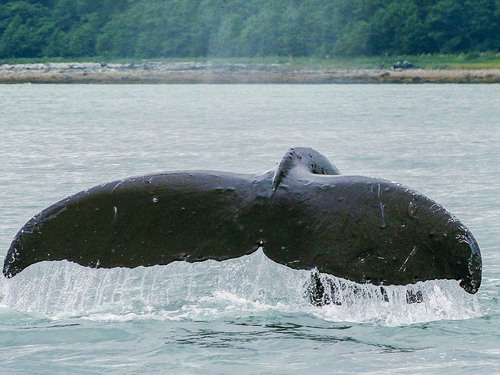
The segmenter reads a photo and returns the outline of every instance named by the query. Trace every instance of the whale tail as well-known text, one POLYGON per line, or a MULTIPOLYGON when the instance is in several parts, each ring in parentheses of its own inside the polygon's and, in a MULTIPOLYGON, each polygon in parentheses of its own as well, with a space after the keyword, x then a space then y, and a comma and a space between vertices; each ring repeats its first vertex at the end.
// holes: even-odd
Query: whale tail
POLYGON ((15 237, 5 259, 3 272, 6 277, 12 277, 30 265, 45 260, 69 260, 85 266, 99 268, 148 266, 179 261, 197 262, 212 259, 221 261, 250 254, 262 246, 265 254, 275 262, 297 269, 312 269, 356 282, 380 285, 403 285, 432 279, 455 279, 466 292, 475 294, 480 286, 482 267, 479 246, 468 229, 440 205, 421 194, 394 182, 375 178, 344 175, 321 154, 311 148, 294 148, 287 152, 275 171, 258 176, 208 171, 171 172, 110 182, 76 194, 52 205, 28 221, 15 237))
POLYGON ((179 261, 197 262, 209 259, 224 260, 252 253, 258 249, 260 241, 252 225, 245 225, 249 217, 258 216, 261 204, 249 202, 249 197, 239 192, 238 186, 249 183, 237 176, 229 176, 213 173, 179 172, 140 177, 107 183, 79 193, 62 200, 44 210, 26 223, 13 240, 4 262, 3 274, 7 277, 12 277, 30 265, 45 260, 69 260, 84 266, 99 268, 151 266, 179 261))

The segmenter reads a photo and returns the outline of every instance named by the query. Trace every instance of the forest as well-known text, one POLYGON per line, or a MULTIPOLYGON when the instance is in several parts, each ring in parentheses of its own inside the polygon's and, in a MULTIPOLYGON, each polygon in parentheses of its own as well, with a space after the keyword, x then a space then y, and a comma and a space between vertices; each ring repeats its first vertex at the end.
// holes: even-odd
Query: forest
POLYGON ((0 58, 49 57, 159 58, 176 57, 316 56, 323 58, 331 56, 362 56, 472 53, 485 51, 500 52, 500 0, 214 0, 38 0, 12 1, 0 0, 0 58))

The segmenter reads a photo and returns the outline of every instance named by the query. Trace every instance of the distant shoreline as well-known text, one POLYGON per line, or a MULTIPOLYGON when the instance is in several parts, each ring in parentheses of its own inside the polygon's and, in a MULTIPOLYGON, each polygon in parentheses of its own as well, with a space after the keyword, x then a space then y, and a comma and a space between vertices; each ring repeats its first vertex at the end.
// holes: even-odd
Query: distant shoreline
POLYGON ((21 84, 25 83, 48 84, 301 84, 388 83, 400 84, 423 83, 500 83, 500 69, 394 69, 342 68, 309 68, 288 66, 287 64, 232 63, 182 62, 150 62, 135 64, 76 63, 49 63, 0 65, 0 84, 21 84))

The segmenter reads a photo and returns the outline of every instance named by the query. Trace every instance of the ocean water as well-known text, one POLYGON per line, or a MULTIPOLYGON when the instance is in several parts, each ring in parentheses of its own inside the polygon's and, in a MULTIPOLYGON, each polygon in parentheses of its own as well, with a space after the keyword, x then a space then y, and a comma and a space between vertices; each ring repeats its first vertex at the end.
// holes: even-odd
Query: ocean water
POLYGON ((251 255, 223 262, 183 263, 132 269, 89 269, 66 261, 37 263, 11 279, 0 278, 0 374, 360 374, 500 374, 500 85, 11 85, 0 86, 0 258, 5 254, 15 234, 30 217, 62 198, 101 183, 131 176, 178 169, 204 169, 257 173, 272 169, 290 146, 311 146, 324 154, 345 174, 374 176, 401 182, 437 200, 469 227, 479 243, 483 257, 483 283, 477 295, 467 295, 455 281, 439 280, 408 286, 387 286, 390 302, 386 302, 372 285, 361 286, 362 293, 353 294, 346 288, 343 305, 310 306, 303 294, 311 272, 294 270, 270 261, 260 250, 251 255), (423 292, 423 303, 406 304, 406 290, 423 292))

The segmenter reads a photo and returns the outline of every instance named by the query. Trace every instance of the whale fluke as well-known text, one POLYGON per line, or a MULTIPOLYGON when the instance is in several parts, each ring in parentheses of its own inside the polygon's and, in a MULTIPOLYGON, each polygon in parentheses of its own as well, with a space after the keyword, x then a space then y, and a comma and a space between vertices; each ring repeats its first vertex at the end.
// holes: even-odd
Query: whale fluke
POLYGON ((177 171, 124 179, 97 186, 64 199, 47 208, 28 221, 15 237, 5 259, 3 272, 6 277, 12 277, 30 265, 42 261, 68 260, 86 266, 99 268, 148 266, 179 261, 197 262, 212 259, 220 261, 252 253, 261 246, 270 259, 295 269, 312 269, 356 282, 380 285, 401 285, 435 279, 456 279, 467 293, 476 293, 481 283, 481 257, 478 245, 470 231, 454 216, 437 203, 412 189, 384 179, 344 175, 320 153, 310 148, 293 148, 287 152, 277 168, 261 175, 238 174, 209 171, 177 171))

